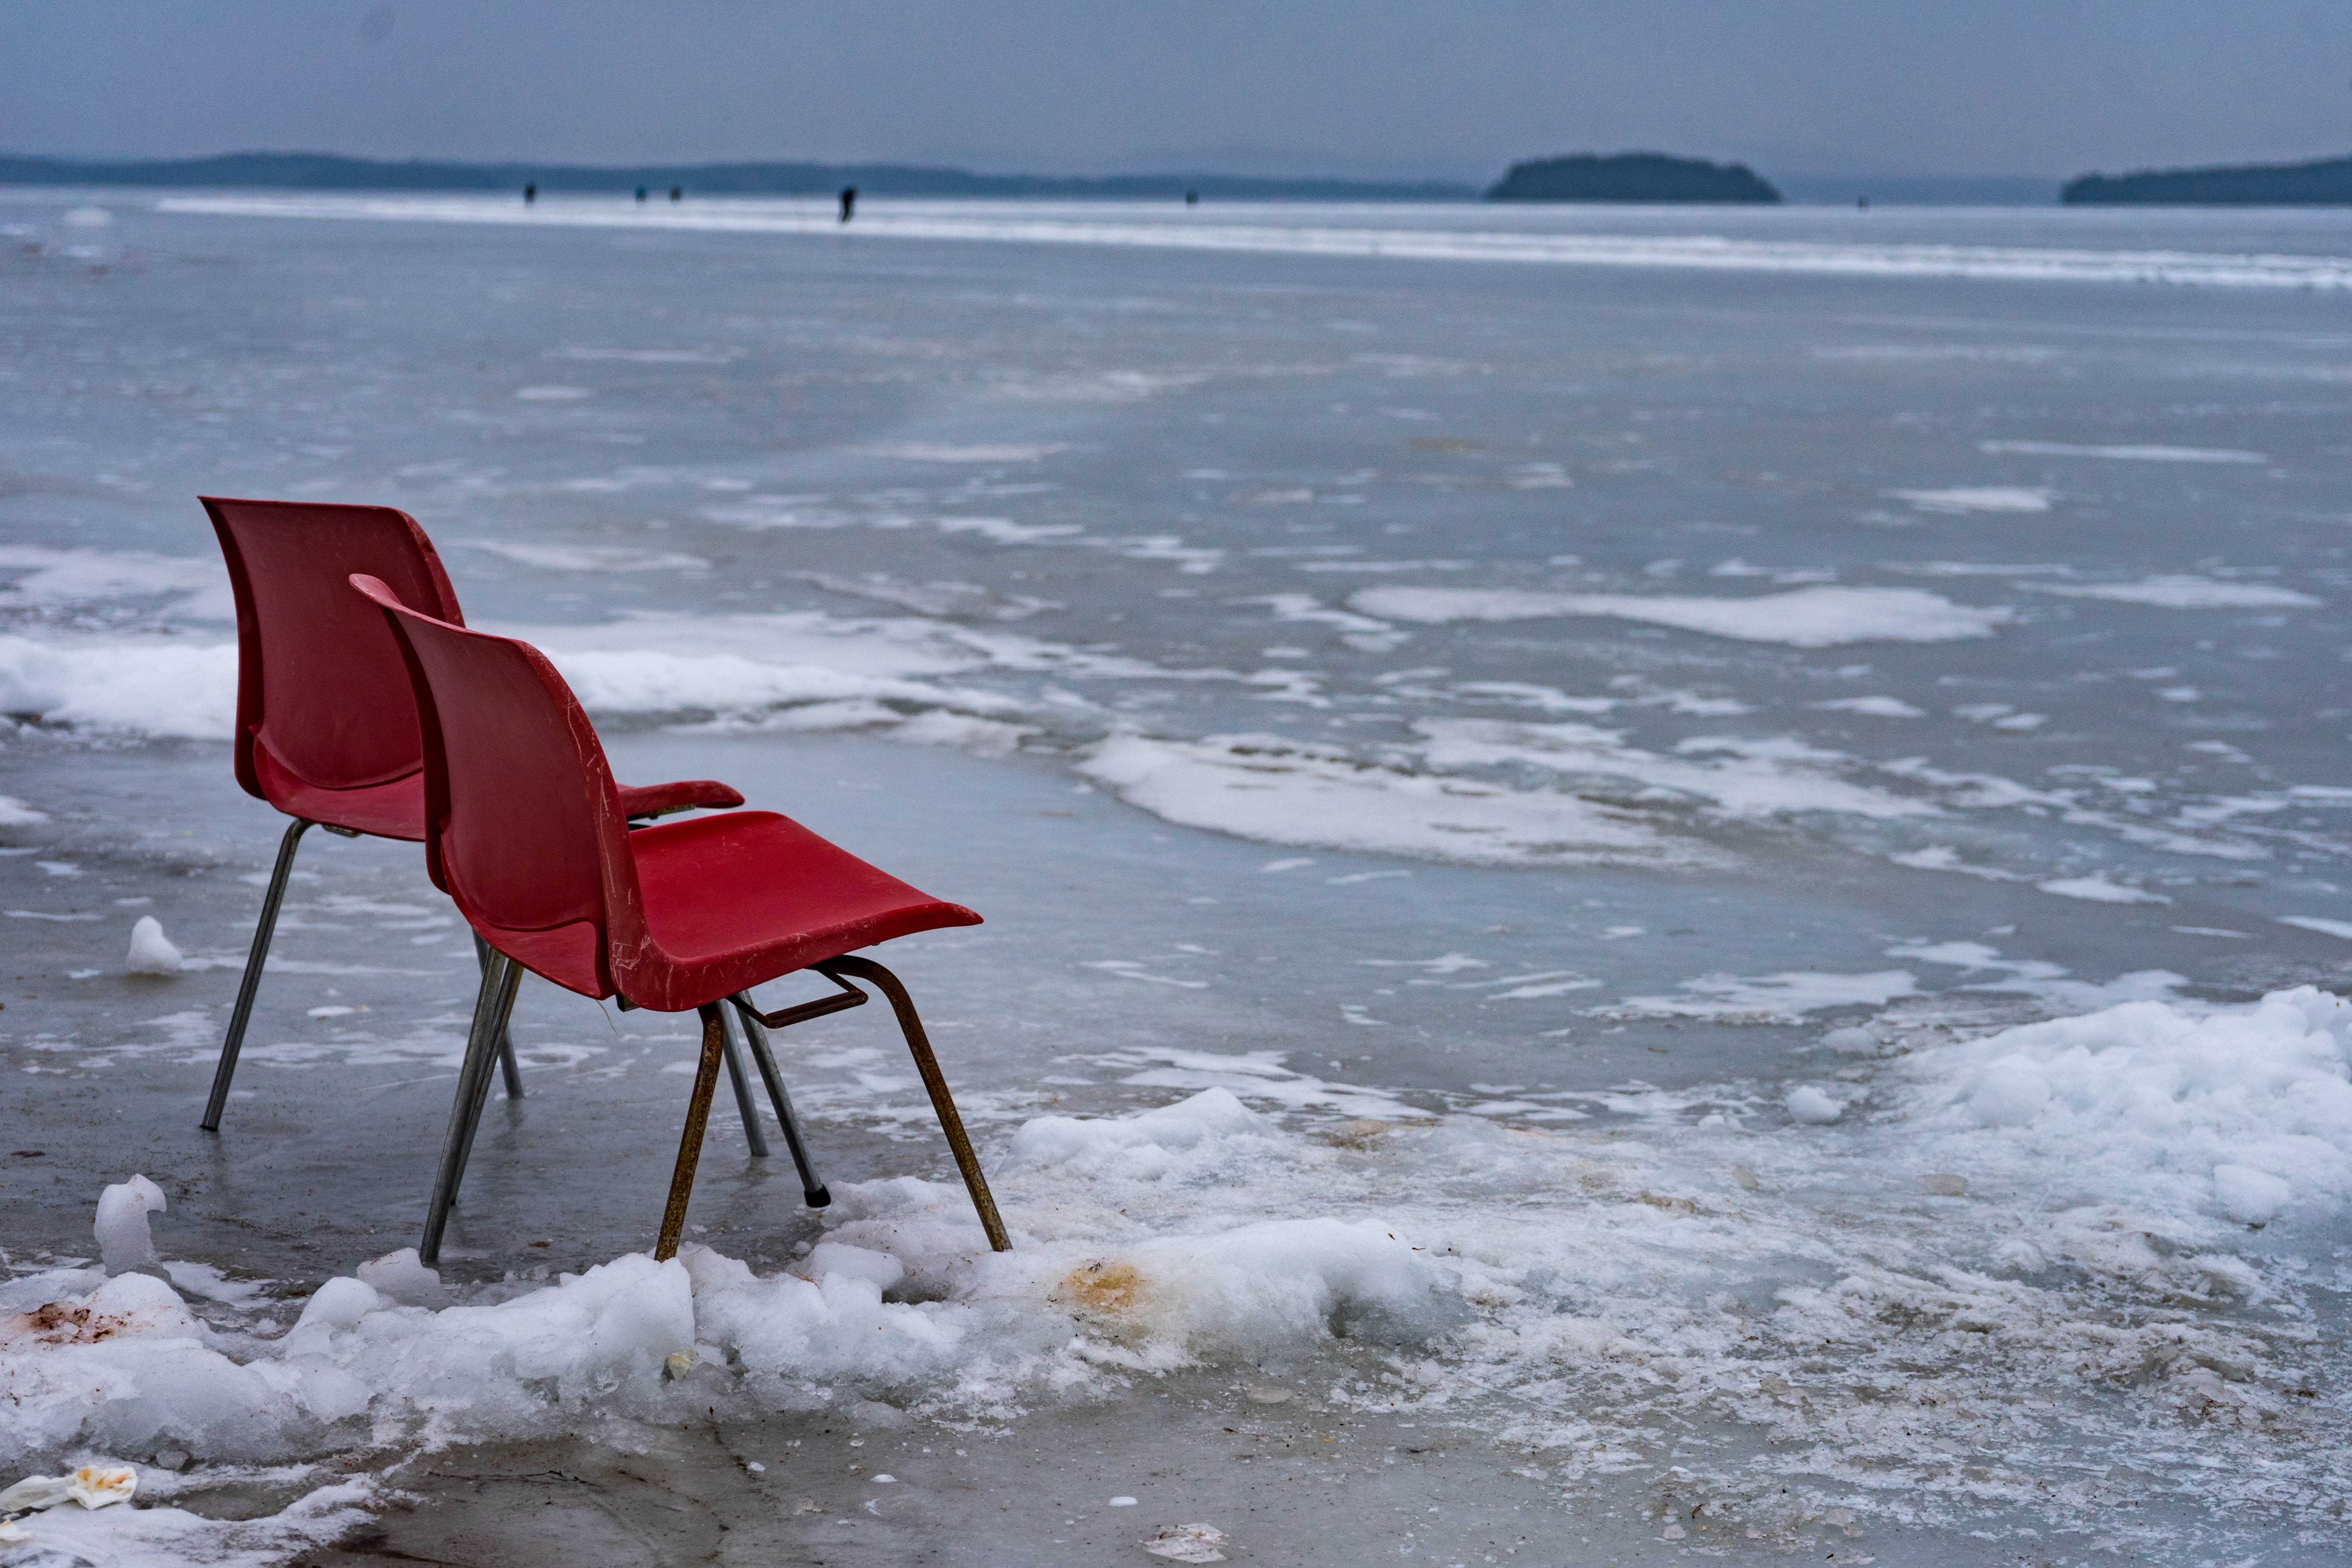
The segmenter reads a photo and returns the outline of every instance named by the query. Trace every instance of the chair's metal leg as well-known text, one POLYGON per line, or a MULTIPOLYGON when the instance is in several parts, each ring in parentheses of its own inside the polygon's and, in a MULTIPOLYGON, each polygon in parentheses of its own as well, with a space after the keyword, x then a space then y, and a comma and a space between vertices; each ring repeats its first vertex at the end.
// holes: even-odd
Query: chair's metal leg
POLYGON ((654 1258, 657 1262, 674 1258, 683 1228, 711 1103, 725 1051, 726 1029, 720 1003, 704 1004, 699 1010, 703 1033, 701 1055, 654 1258))
POLYGON ((992 1249, 1009 1252, 1010 1243, 986 1181, 908 992, 893 973, 876 962, 854 955, 833 959, 814 966, 825 974, 845 973, 874 984, 890 1001, 992 1249))
MULTIPOLYGON (((771 1051, 764 1027, 754 1018, 745 1016, 741 1020, 750 1051, 778 1115, 784 1139, 803 1185, 805 1203, 814 1209, 830 1205, 829 1190, 818 1179, 803 1141, 791 1100, 771 1051)), ((734 999, 748 1006, 748 998, 740 994, 734 999)))
MULTIPOLYGON (((499 1058, 506 1096, 510 1100, 522 1099, 524 1091, 509 1032, 502 1027, 499 1039, 499 1058)), ((478 933, 474 939, 478 963, 486 972, 491 962, 492 952, 486 942, 478 933)))
POLYGON ((767 1157, 769 1151, 732 1029, 725 1016, 729 1009, 721 1007, 721 1021, 724 1031, 724 1062, 745 1131, 750 1153, 756 1157, 767 1157))
POLYGON ((283 835, 254 936, 247 963, 221 1052, 212 1089, 200 1126, 204 1131, 216 1132, 222 1118, 283 898, 301 837, 314 823, 296 817, 283 835))
MULTIPOLYGON (((487 976, 499 987, 495 1002, 495 1037, 503 1038, 510 1017, 522 972, 520 965, 494 952, 487 976)), ((488 1100, 491 1079, 486 1068, 476 1089, 469 1110, 457 1164, 449 1194, 452 1205, 457 1200, 488 1100)))
POLYGON ((501 961, 484 970, 466 1052, 460 1070, 444 1148, 418 1255, 424 1264, 436 1265, 448 1215, 470 1146, 476 1110, 486 1095, 495 1053, 494 1044, 519 979, 519 968, 501 961))

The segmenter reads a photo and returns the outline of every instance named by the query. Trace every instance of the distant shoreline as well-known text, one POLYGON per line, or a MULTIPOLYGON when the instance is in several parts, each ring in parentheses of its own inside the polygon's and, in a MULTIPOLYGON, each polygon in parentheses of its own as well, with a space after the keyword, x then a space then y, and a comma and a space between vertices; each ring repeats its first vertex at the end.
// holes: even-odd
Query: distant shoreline
POLYGON ((2061 193, 2061 203, 2070 205, 2352 205, 2352 156, 2284 164, 2248 164, 2139 172, 2115 176, 2088 174, 2068 183, 2061 193))
POLYGON ((829 196, 849 185, 866 196, 1180 200, 1189 194, 1221 201, 1470 202, 1480 195, 1475 186, 1444 182, 1387 182, 1329 178, 1289 178, 1176 173, 1091 176, 981 174, 956 168, 905 164, 756 162, 614 166, 549 163, 375 160, 320 153, 242 153, 188 159, 109 161, 0 154, 0 185, 133 185, 163 188, 241 188, 425 193, 520 191, 529 184, 546 194, 667 193, 674 186, 698 195, 829 196))
POLYGON ((1604 205, 1784 202, 1796 206, 1838 205, 2036 207, 2146 205, 2293 206, 2352 205, 2352 156, 2288 164, 2247 164, 2082 175, 2071 181, 2021 175, 1782 174, 1769 182, 1739 166, 1639 153, 1524 161, 1492 187, 1451 182, 1227 174, 1206 172, 1085 175, 980 173, 947 165, 751 162, 630 165, 374 159, 308 153, 237 153, 194 158, 120 160, 0 153, 0 186, 278 190, 371 193, 519 193, 530 185, 547 195, 631 195, 665 197, 674 186, 693 196, 828 197, 853 184, 865 197, 1132 201, 1402 203, 1467 204, 1529 199, 1604 205))

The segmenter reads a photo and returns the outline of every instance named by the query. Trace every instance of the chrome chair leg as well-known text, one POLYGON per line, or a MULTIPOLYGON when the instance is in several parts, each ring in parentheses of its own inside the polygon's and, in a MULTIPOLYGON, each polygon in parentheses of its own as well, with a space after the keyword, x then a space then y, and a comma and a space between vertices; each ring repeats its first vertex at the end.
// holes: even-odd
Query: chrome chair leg
MULTIPOLYGON (((509 1100, 520 1100, 524 1093, 517 1059, 509 1029, 501 1028, 499 1040, 499 1058, 506 1095, 509 1100)), ((474 939, 478 964, 487 970, 493 955, 487 942, 478 933, 474 939)))
POLYGON ((823 1208, 830 1205, 830 1192, 816 1175, 791 1100, 771 1051, 765 1029, 757 1018, 743 1011, 750 1006, 748 995, 741 993, 730 999, 742 1014, 741 1024, 751 1056, 780 1120, 782 1134, 803 1184, 806 1204, 812 1208, 823 1208))
POLYGON ((283 835, 216 1068, 215 1079, 200 1128, 211 1133, 218 1131, 281 905, 301 837, 314 823, 296 817, 283 835))
POLYGON ((721 1007, 724 1063, 744 1128, 750 1153, 755 1157, 766 1158, 769 1151, 733 1032, 725 1016, 727 1008, 721 1007))
POLYGON ((1010 1242, 984 1176, 910 997, 896 975, 877 962, 850 954, 814 965, 819 972, 837 980, 845 974, 866 981, 883 992, 891 1004, 992 1250, 1011 1251, 1010 1242))
POLYGON ((709 1110, 725 1050, 727 1033, 721 1005, 714 1003, 701 1005, 702 1046, 698 1070, 654 1257, 657 1262, 674 1258, 677 1249, 707 1127, 709 1110))
MULTIPOLYGON (((450 1199, 453 1205, 458 1196, 488 1097, 491 1079, 486 1068, 477 1086, 469 1110, 457 1170, 451 1187, 450 1199)), ((495 975, 503 968, 503 981, 493 981, 504 987, 496 1005, 497 1036, 503 1039, 509 1021, 522 972, 520 965, 493 952, 489 974, 495 975)))
POLYGON ((445 1144, 418 1255, 428 1267, 436 1263, 446 1226, 470 1151, 479 1110, 487 1096, 496 1052, 495 1043, 504 1029, 520 980, 520 967, 499 957, 484 969, 467 1048, 459 1074, 445 1144))

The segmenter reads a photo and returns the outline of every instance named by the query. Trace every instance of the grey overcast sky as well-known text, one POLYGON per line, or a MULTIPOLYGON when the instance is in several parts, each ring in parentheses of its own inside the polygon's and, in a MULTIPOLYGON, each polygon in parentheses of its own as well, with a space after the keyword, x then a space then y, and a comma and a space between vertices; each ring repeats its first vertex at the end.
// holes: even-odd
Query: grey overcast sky
POLYGON ((612 162, 727 159, 925 160, 1052 172, 1153 168, 1487 177, 1515 157, 1572 150, 1650 149, 1748 160, 1767 173, 2052 174, 2184 163, 2288 159, 2352 153, 2352 0, 12 0, 0 5, 0 151, 173 156, 246 149, 306 149, 373 155, 612 162))

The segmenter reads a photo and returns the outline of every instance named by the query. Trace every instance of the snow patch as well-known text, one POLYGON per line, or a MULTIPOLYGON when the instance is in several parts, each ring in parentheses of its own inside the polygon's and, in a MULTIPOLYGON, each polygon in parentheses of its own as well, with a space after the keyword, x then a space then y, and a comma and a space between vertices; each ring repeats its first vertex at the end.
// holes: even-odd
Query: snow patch
POLYGON ((1892 493, 1919 510, 1944 513, 2040 513, 2051 510, 2053 492, 2044 489, 2020 487, 1993 486, 1896 490, 1892 493))
POLYGON ((1823 586, 1747 598, 1676 597, 1399 586, 1361 589, 1348 601, 1355 609, 1389 619, 1427 624, 1584 616, 1627 619, 1735 639, 1811 648, 1869 641, 1936 642, 1987 637, 2014 616, 2007 606, 1968 607, 1923 590, 1823 586))
POLYGON ((2296 590, 2258 583, 2218 581, 2191 575, 2153 575, 2134 583, 2082 584, 2029 581, 2018 584, 2032 591, 2055 595, 2146 605, 2174 609, 2217 608, 2291 608, 2320 606, 2324 600, 2296 590))

